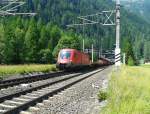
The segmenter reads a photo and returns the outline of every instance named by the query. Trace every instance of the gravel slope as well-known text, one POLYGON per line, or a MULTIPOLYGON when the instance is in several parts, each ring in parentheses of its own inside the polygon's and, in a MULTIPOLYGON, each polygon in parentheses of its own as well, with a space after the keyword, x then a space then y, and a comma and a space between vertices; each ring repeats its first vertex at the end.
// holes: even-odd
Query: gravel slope
POLYGON ((108 82, 108 77, 112 69, 112 67, 110 67, 106 69, 97 74, 96 74, 89 78, 77 84, 76 84, 70 88, 65 90, 57 95, 54 96, 44 101, 41 105, 41 103, 36 105, 33 109, 33 107, 29 109, 25 112, 21 112, 21 114, 31 114, 29 113, 36 114, 99 114, 100 112, 100 107, 102 107, 106 103, 105 101, 100 103, 98 102, 97 97, 99 90, 106 87, 108 82))
POLYGON ((32 87, 37 87, 37 86, 45 84, 59 80, 64 79, 68 77, 75 76, 73 75, 82 74, 80 73, 73 73, 75 74, 70 74, 59 77, 60 76, 52 78, 44 80, 34 82, 26 84, 22 84, 15 86, 4 89, 1 89, 0 92, 0 97, 2 97, 6 95, 12 94, 18 92, 30 89, 32 87))

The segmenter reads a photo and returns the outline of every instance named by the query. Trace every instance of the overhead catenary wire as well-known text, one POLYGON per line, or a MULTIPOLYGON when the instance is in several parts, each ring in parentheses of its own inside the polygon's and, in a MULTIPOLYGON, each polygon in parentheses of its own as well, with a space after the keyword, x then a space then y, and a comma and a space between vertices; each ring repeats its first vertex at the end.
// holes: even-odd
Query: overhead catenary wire
POLYGON ((21 1, 17 0, 1 0, 0 3, 1 7, 0 8, 0 16, 6 16, 13 15, 11 16, 20 15, 34 16, 37 14, 35 13, 30 12, 32 13, 29 12, 17 12, 18 8, 23 6, 26 2, 21 1))
POLYGON ((121 55, 120 44, 120 9, 121 7, 120 0, 115 0, 116 2, 116 9, 114 10, 108 10, 107 12, 107 10, 93 14, 82 16, 77 17, 78 19, 86 21, 83 23, 78 23, 67 25, 67 27, 74 27, 79 26, 92 25, 99 24, 105 26, 111 26, 115 25, 116 27, 116 42, 115 57, 116 55, 115 60, 115 62, 116 66, 120 66, 121 64, 121 58, 120 53, 121 55), (102 21, 94 20, 92 20, 88 17, 92 17, 96 16, 103 16, 101 17, 105 19, 100 20, 102 21), (113 15, 116 14, 115 16, 113 15))

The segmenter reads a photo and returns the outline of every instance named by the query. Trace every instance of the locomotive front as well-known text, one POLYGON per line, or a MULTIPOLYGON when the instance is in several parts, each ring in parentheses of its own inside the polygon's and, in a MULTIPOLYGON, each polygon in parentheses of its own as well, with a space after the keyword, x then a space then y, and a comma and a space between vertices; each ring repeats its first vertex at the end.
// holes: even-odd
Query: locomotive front
POLYGON ((68 49, 64 49, 60 51, 58 56, 57 65, 56 63, 57 68, 61 69, 59 70, 65 70, 63 69, 70 68, 71 67, 72 57, 72 50, 68 49))

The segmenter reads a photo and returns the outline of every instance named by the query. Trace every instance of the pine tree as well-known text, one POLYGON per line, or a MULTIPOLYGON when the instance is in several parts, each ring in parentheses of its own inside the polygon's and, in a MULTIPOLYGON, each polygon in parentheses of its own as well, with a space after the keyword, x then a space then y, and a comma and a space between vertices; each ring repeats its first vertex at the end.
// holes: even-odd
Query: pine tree
POLYGON ((25 36, 25 40, 26 52, 26 57, 25 55, 26 59, 25 57, 26 62, 29 62, 34 63, 38 61, 38 46, 39 34, 37 33, 39 33, 37 28, 36 23, 34 19, 33 18, 30 22, 30 24, 25 36))
POLYGON ((145 61, 150 61, 150 41, 146 41, 148 42, 145 42, 144 49, 144 57, 145 61))
POLYGON ((61 33, 60 29, 56 26, 53 26, 51 32, 51 40, 50 38, 51 41, 52 49, 54 49, 56 45, 57 45, 59 40, 61 37, 61 33))
POLYGON ((0 63, 1 63, 5 62, 3 61, 4 59, 4 46, 5 48, 4 39, 4 28, 3 24, 0 24, 0 63))
POLYGON ((123 41, 125 41, 124 44, 123 51, 126 55, 126 63, 129 65, 135 65, 136 64, 136 60, 134 54, 132 45, 130 40, 127 38, 127 39, 123 41))
POLYGON ((45 26, 43 26, 40 32, 39 46, 40 49, 44 49, 48 47, 48 42, 50 38, 49 37, 45 26))
POLYGON ((10 25, 6 27, 8 28, 6 30, 5 28, 5 33, 4 38, 5 36, 4 41, 4 45, 5 43, 4 47, 4 51, 3 49, 4 53, 2 54, 4 54, 4 58, 3 59, 4 63, 9 64, 13 63, 14 61, 14 55, 15 55, 14 51, 14 47, 13 43, 15 42, 14 38, 15 40, 15 36, 14 31, 11 25, 10 25))
POLYGON ((18 64, 23 63, 24 63, 24 52, 25 54, 24 45, 24 36, 25 34, 23 30, 19 28, 16 28, 15 32, 14 43, 13 41, 14 49, 14 63, 18 64))

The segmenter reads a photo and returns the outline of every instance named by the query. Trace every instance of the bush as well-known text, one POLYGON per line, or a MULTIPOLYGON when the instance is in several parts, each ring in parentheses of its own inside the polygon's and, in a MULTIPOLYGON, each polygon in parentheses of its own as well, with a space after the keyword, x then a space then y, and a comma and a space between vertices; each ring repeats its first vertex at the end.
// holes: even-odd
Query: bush
POLYGON ((99 102, 100 101, 102 101, 107 99, 108 95, 109 94, 105 91, 103 91, 101 90, 98 95, 99 102))
POLYGON ((131 56, 129 56, 128 63, 129 66, 134 66, 135 64, 135 62, 131 56))
POLYGON ((48 49, 42 49, 39 54, 40 56, 40 63, 52 63, 53 62, 52 57, 53 59, 52 54, 52 52, 48 49))

